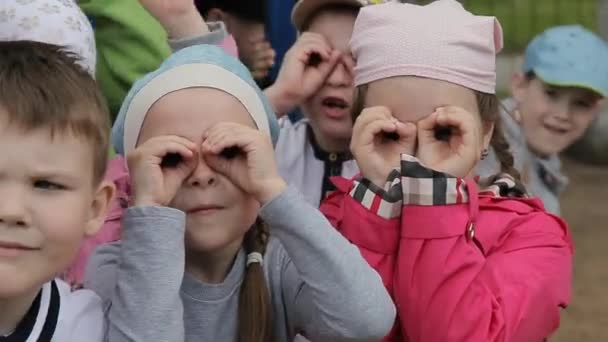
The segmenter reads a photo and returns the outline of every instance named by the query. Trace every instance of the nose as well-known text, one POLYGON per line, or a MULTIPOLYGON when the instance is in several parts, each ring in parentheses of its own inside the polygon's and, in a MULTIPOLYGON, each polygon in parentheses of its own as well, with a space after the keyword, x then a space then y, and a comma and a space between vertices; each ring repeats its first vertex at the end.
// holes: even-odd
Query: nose
POLYGON ((26 227, 31 223, 28 217, 27 202, 25 198, 24 190, 17 186, 2 186, 0 190, 0 225, 7 227, 26 227))
POLYGON ((560 120, 561 121, 567 121, 569 120, 570 112, 570 106, 569 101, 567 97, 563 97, 558 101, 556 101, 553 105, 551 109, 552 116, 556 119, 560 120))
POLYGON ((353 80, 345 65, 341 62, 337 63, 327 79, 326 84, 332 87, 348 87, 353 84, 353 80))
POLYGON ((217 185, 218 175, 212 168, 208 166, 203 158, 199 158, 197 166, 189 177, 187 181, 188 185, 194 187, 207 187, 217 185))

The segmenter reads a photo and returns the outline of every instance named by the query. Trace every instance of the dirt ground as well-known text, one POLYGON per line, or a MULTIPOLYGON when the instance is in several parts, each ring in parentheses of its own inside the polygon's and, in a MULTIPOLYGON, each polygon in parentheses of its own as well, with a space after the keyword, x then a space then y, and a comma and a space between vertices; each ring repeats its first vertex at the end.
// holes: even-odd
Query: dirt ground
POLYGON ((574 341, 608 341, 608 188, 608 167, 604 168, 593 167, 566 160, 565 168, 571 180, 570 186, 562 199, 562 211, 571 228, 575 242, 576 250, 574 275, 575 273, 574 294, 572 303, 562 315, 562 325, 555 337, 551 341, 567 342, 574 341))

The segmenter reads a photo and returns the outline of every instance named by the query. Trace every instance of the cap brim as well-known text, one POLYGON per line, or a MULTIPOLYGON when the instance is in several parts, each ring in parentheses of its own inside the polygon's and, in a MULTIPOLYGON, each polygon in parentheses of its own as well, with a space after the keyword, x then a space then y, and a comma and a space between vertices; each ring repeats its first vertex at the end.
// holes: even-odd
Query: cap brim
POLYGON ((299 31, 301 31, 302 27, 306 22, 312 14, 313 14, 322 7, 333 5, 350 5, 356 8, 359 7, 363 7, 363 5, 360 1, 356 0, 299 0, 295 5, 292 11, 292 15, 291 16, 294 27, 299 31))
POLYGON ((589 90, 597 94, 602 97, 607 97, 608 93, 604 90, 589 83, 581 79, 574 74, 570 75, 562 75, 558 76, 546 71, 541 68, 534 68, 533 71, 536 76, 545 83, 553 86, 562 87, 568 87, 579 88, 589 90))

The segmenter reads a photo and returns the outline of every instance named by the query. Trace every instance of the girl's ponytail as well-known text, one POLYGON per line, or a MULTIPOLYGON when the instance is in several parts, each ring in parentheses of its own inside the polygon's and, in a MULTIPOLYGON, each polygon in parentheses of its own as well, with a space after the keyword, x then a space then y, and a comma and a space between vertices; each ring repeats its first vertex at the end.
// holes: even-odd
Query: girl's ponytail
MULTIPOLYGON (((269 291, 266 282, 262 263, 258 262, 252 262, 247 266, 242 286, 241 287, 239 300, 238 333, 237 342, 274 342, 272 310, 269 291)), ((258 218, 253 227, 249 230, 245 236, 243 244, 247 255, 251 253, 256 253, 265 254, 267 244, 269 236, 267 225, 262 220, 258 218)))

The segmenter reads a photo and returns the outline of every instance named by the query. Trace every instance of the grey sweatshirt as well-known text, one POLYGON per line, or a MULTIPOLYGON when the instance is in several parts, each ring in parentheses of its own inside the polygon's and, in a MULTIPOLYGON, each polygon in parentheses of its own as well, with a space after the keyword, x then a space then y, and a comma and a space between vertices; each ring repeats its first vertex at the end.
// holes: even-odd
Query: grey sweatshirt
MULTIPOLYGON (((112 342, 131 341, 153 342, 210 341, 235 341, 236 335, 239 290, 244 276, 246 257, 241 249, 228 275, 222 284, 206 284, 185 273, 184 235, 186 218, 183 212, 168 207, 132 207, 124 214, 122 242, 100 247, 91 259, 86 275, 85 286, 95 291, 103 299, 108 322, 107 340, 112 342)), ((292 341, 298 332, 312 341, 377 341, 389 332, 395 319, 395 308, 379 276, 362 257, 359 251, 335 230, 319 211, 310 205, 294 189, 288 189, 262 208, 259 215, 271 228, 271 237, 264 259, 263 266, 271 297, 274 320, 274 331, 278 341, 292 341)))

